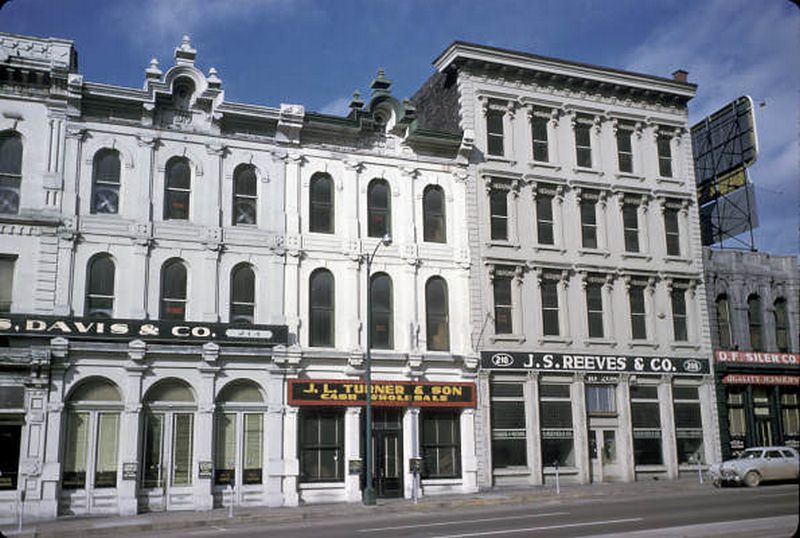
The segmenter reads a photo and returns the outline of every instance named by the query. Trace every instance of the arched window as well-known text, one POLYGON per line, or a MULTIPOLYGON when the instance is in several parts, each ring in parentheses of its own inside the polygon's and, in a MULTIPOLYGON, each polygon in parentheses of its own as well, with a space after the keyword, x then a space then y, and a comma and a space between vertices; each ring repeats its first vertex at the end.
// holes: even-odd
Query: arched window
POLYGON ((762 351, 763 349, 762 329, 761 312, 760 297, 754 294, 749 296, 747 301, 748 305, 748 319, 750 336, 751 350, 754 351, 762 351))
POLYGON ((217 398, 217 423, 215 445, 215 484, 222 487, 232 484, 236 487, 243 485, 263 484, 263 419, 265 408, 264 398, 260 389, 255 382, 247 380, 235 380, 224 387, 217 398))
POLYGON ((91 259, 88 264, 85 306, 85 316, 93 317, 109 318, 113 317, 115 273, 115 265, 111 257, 107 254, 98 254, 91 259))
POLYGON ((439 277, 432 277, 426 282, 425 294, 426 316, 427 349, 433 351, 449 351, 449 317, 448 294, 447 284, 443 278, 439 277))
POLYGON ((721 349, 730 349, 732 346, 730 320, 730 309, 727 295, 721 293, 716 300, 716 306, 717 322, 719 341, 719 345, 721 349))
POLYGON ((231 276, 230 312, 229 316, 232 323, 242 322, 252 324, 254 321, 255 299, 255 275, 252 266, 246 263, 242 263, 235 266, 232 271, 231 276))
POLYGON ((391 233, 391 206, 390 197, 391 193, 389 185, 384 179, 374 179, 369 186, 367 195, 368 213, 368 237, 382 237, 391 233))
POLYGON ((382 349, 393 349, 393 326, 392 313, 393 309, 392 294, 392 282, 390 277, 384 273, 379 273, 372 276, 371 281, 370 299, 371 307, 371 343, 372 347, 382 349))
POLYGON ((142 486, 147 489, 154 488, 170 494, 169 489, 173 487, 183 487, 192 485, 193 437, 193 423, 196 401, 191 388, 182 380, 170 378, 158 382, 148 390, 144 397, 145 413, 143 440, 143 457, 142 486))
POLYGON ((317 269, 311 275, 309 281, 309 313, 310 323, 309 346, 318 346, 331 347, 335 345, 335 314, 334 279, 330 271, 323 269, 317 269))
POLYGON ((233 206, 232 225, 239 225, 246 224, 253 225, 257 223, 257 179, 254 166, 250 165, 240 165, 234 170, 233 187, 233 206))
POLYGON ((120 178, 120 157, 117 151, 109 149, 102 149, 94 156, 91 212, 115 214, 119 212, 120 178))
POLYGON ((164 220, 188 220, 189 216, 191 185, 191 172, 188 160, 180 157, 174 157, 167 162, 166 169, 165 184, 164 207, 164 220))
POLYGON ((321 233, 334 233, 334 213, 333 182, 329 175, 319 173, 312 176, 310 184, 310 231, 321 233))
POLYGON ((120 413, 122 409, 122 399, 118 387, 110 381, 102 378, 93 378, 82 382, 72 391, 67 401, 66 409, 64 454, 61 486, 65 489, 89 489, 112 488, 117 486, 120 413))
POLYGON ((7 131, 0 134, 0 213, 13 214, 17 213, 19 208, 23 145, 21 137, 17 132, 7 131))
POLYGON ((776 345, 779 352, 789 352, 789 347, 787 305, 785 298, 778 298, 774 303, 774 313, 775 331, 776 345))
POLYGON ((160 319, 171 320, 184 320, 186 314, 187 292, 187 271, 184 262, 180 259, 173 259, 166 261, 162 268, 161 279, 161 294, 160 319))
POLYGON ((443 188, 433 185, 428 187, 424 190, 423 197, 423 233, 424 241, 429 242, 437 242, 442 243, 446 242, 445 200, 443 188))

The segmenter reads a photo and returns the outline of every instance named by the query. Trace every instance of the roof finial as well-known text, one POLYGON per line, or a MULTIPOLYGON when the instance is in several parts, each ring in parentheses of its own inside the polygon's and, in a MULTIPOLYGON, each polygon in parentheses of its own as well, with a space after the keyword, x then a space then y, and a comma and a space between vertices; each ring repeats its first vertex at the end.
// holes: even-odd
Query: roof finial
POLYGON ((162 72, 159 68, 159 61, 155 58, 151 58, 149 66, 145 71, 146 80, 160 80, 162 72))
POLYGON ((392 84, 391 80, 387 79, 383 68, 379 66, 376 77, 372 82, 370 87, 373 91, 373 97, 377 94, 390 94, 390 89, 392 84))
POLYGON ((194 65, 197 51, 192 46, 188 35, 184 35, 181 42, 180 46, 175 49, 175 54, 176 64, 181 65, 194 65))
POLYGON ((363 108, 364 104, 363 100, 361 100, 359 91, 355 90, 352 95, 352 98, 348 106, 351 110, 359 110, 363 108))

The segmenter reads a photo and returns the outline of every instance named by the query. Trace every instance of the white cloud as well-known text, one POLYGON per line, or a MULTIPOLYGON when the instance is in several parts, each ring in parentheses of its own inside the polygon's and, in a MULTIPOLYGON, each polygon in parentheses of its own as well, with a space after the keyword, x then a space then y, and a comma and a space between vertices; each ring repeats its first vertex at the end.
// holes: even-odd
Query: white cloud
POLYGON ((750 2, 746 0, 714 0, 689 4, 681 16, 658 25, 645 41, 627 55, 626 68, 636 71, 665 74, 682 67, 690 72, 689 80, 698 84, 697 97, 690 102, 690 120, 695 122, 741 95, 751 95, 756 103, 756 115, 760 153, 758 161, 749 171, 757 192, 758 210, 761 226, 755 231, 757 248, 775 253, 796 254, 800 251, 798 232, 800 225, 800 158, 797 128, 800 111, 798 92, 800 85, 800 35, 797 31, 799 11, 788 2, 750 2), (760 101, 767 101, 764 108, 757 107, 760 101))
POLYGON ((333 115, 346 116, 349 112, 348 105, 352 97, 341 97, 327 103, 319 111, 320 113, 333 115))
POLYGON ((118 27, 121 34, 135 46, 151 50, 178 45, 181 35, 188 34, 194 38, 221 25, 242 21, 257 15, 267 13, 282 13, 291 10, 299 0, 140 0, 136 2, 112 3, 108 6, 110 19, 118 27))

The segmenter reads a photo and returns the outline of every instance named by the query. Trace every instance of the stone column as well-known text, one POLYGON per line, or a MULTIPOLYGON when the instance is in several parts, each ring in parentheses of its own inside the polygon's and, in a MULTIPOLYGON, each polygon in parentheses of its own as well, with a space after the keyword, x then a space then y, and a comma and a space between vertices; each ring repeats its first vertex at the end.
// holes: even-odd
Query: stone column
POLYGON ((191 317, 195 319, 199 317, 204 321, 215 323, 220 321, 220 281, 219 268, 220 256, 223 249, 222 242, 222 230, 218 228, 207 228, 205 232, 204 249, 202 255, 202 269, 200 274, 205 275, 205 278, 213 278, 212 282, 196 279, 192 283, 192 289, 189 297, 199 298, 199 307, 192 305, 192 299, 190 299, 189 306, 191 317))
MULTIPOLYGON (((50 391, 46 409, 46 422, 41 423, 44 427, 43 436, 47 441, 43 451, 43 463, 40 476, 41 483, 40 487, 39 506, 36 510, 37 516, 42 519, 56 519, 58 512, 59 497, 61 492, 61 456, 63 424, 65 410, 64 401, 64 373, 68 366, 66 362, 69 354, 69 343, 66 339, 58 337, 50 341, 52 387, 50 391)), ((25 481, 25 476, 19 476, 20 482, 25 481)), ((26 505, 31 503, 26 500, 26 505)), ((30 405, 32 402, 25 401, 30 405)))
POLYGON ((476 439, 477 480, 479 488, 488 488, 493 486, 492 460, 491 457, 491 426, 490 417, 491 413, 490 390, 490 375, 488 371, 484 370, 478 373, 477 386, 477 394, 478 404, 476 414, 477 416, 476 439))
MULTIPOLYGON (((348 502, 359 502, 361 498, 360 474, 349 474, 349 462, 352 460, 361 460, 362 468, 365 464, 360 452, 361 426, 361 407, 348 407, 345 413, 345 421, 344 428, 345 438, 344 459, 343 466, 345 474, 345 497, 348 502)), ((404 439, 409 436, 405 435, 404 439)))
MULTIPOLYGON (((212 342, 203 345, 202 357, 203 361, 199 367, 200 381, 196 389, 198 397, 196 418, 194 432, 194 453, 192 474, 195 480, 193 490, 195 510, 209 510, 213 508, 213 477, 200 478, 198 472, 201 462, 213 463, 213 442, 215 399, 215 381, 220 368, 218 364, 220 346, 212 342)), ((236 504, 241 503, 241 492, 237 491, 236 504)))
POLYGON ((123 471, 119 476, 117 488, 118 498, 119 514, 124 516, 135 515, 138 511, 138 501, 137 497, 138 487, 143 471, 139 455, 141 432, 142 400, 142 378, 148 367, 143 362, 146 356, 146 344, 140 340, 133 340, 128 345, 128 359, 125 366, 122 391, 125 399, 123 412, 121 416, 119 434, 119 458, 118 465, 123 471), (134 474, 132 478, 124 476, 126 468, 133 470, 134 474))
MULTIPOLYGON (((420 451, 421 435, 419 424, 420 422, 420 409, 417 407, 408 407, 403 412, 402 421, 403 435, 402 450, 403 458, 402 462, 403 474, 404 498, 413 498, 413 492, 414 478, 409 465, 409 458, 421 457, 420 451)), ((421 486, 421 476, 420 478, 418 494, 421 496, 423 492, 421 486)))
POLYGON ((299 502, 298 487, 299 466, 298 439, 298 408, 294 407, 286 407, 284 412, 283 429, 284 434, 283 441, 284 464, 283 481, 283 494, 285 506, 297 506, 299 502))
POLYGON ((630 410, 630 374, 621 373, 616 393, 616 403, 618 412, 619 430, 617 437, 617 457, 620 464, 623 480, 627 482, 631 482, 635 480, 635 467, 632 437, 632 426, 630 410))
POLYGON ((460 418, 462 475, 462 492, 467 493, 478 492, 478 463, 476 445, 476 429, 475 425, 476 417, 476 413, 474 409, 464 409, 461 414, 460 418))
POLYGON ((528 479, 529 484, 538 486, 543 484, 543 469, 544 465, 541 456, 541 430, 539 426, 541 424, 539 400, 539 372, 529 371, 526 382, 525 391, 526 415, 530 418, 526 420, 527 440, 527 447, 528 465, 530 472, 528 479))
POLYGON ((701 409, 701 415, 703 434, 704 456, 704 463, 707 465, 712 463, 721 461, 722 457, 721 450, 720 435, 720 431, 717 412, 716 397, 716 388, 713 375, 707 375, 703 377, 703 382, 699 388, 699 393, 701 409))
POLYGON ((575 459, 575 463, 578 469, 578 480, 580 484, 585 484, 589 483, 591 474, 591 462, 589 457, 588 434, 588 426, 585 399, 585 382, 583 373, 579 373, 574 376, 571 389, 574 441, 575 459))
POLYGON ((674 410, 672 402, 672 375, 665 375, 661 378, 658 389, 661 429, 662 433, 662 452, 667 472, 668 478, 673 479, 678 477, 678 468, 676 444, 676 436, 674 424, 674 410))

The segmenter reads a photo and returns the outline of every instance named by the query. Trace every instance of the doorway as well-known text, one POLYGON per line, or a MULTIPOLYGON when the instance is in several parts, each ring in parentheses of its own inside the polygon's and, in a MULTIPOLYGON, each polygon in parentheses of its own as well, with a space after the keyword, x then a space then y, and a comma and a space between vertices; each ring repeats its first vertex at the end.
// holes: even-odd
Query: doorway
POLYGON ((613 480, 619 478, 619 468, 617 452, 617 433, 615 428, 592 427, 589 431, 588 439, 589 443, 590 469, 592 482, 599 482, 613 480))
POLYGON ((0 426, 0 491, 5 490, 16 490, 18 483, 18 473, 20 449, 21 432, 22 426, 19 424, 10 425, 4 424, 0 426))
POLYGON ((390 409, 373 409, 373 474, 375 483, 376 495, 380 498, 395 498, 403 496, 403 459, 402 436, 402 410, 390 409))

